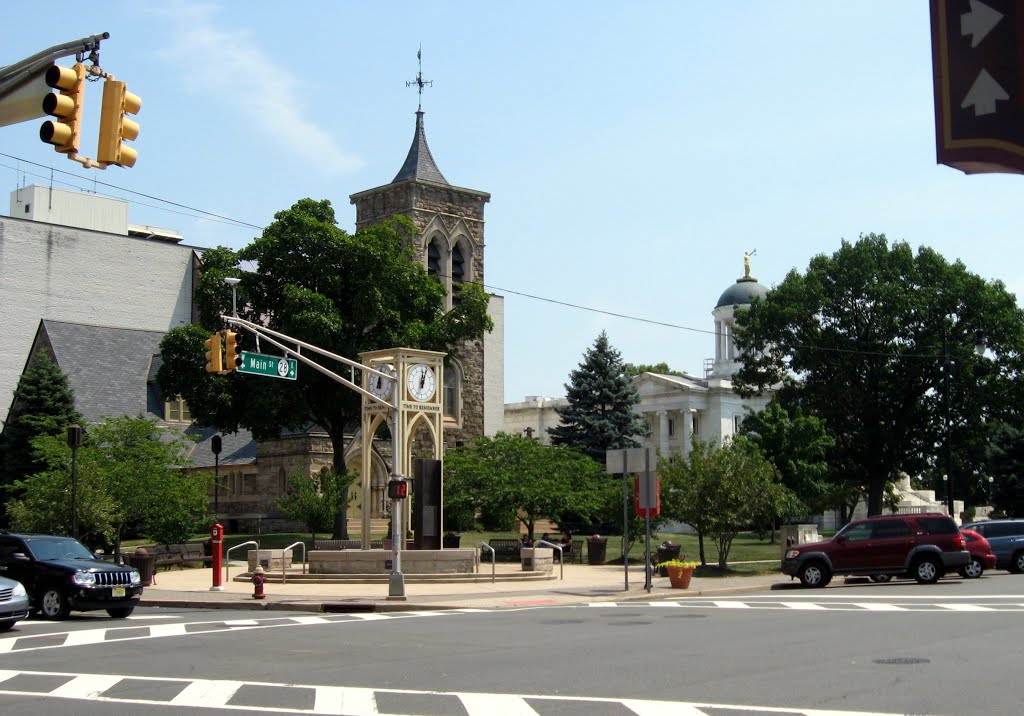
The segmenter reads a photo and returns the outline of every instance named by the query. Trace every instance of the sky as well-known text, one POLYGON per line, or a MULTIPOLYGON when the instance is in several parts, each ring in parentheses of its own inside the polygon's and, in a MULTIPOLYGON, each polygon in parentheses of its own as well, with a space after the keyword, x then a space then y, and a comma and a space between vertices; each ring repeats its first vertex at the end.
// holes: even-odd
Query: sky
MULTIPOLYGON (((1024 277, 1017 251, 1024 226, 1024 175, 966 175, 936 162, 929 10, 926 0, 673 2, 541 1, 352 2, 139 3, 95 1, 86 12, 41 14, 22 2, 5 8, 4 66, 58 44, 106 31, 99 64, 143 99, 135 168, 86 169, 58 155, 38 139, 38 120, 0 128, 0 195, 26 184, 50 184, 70 188, 127 198, 130 222, 175 228, 191 246, 243 248, 280 212, 304 197, 331 200, 342 228, 353 231, 354 213, 348 195, 389 183, 403 163, 414 132, 418 48, 422 47, 424 125, 433 156, 450 184, 491 193, 486 212, 485 285, 505 299, 505 401, 564 396, 566 382, 602 329, 626 362, 659 363, 698 375, 714 352, 712 310, 722 292, 743 274, 743 253, 752 250, 751 273, 770 289, 791 270, 805 271, 811 258, 871 232, 932 249, 1021 296, 1024 277)), ((86 97, 82 154, 95 157, 99 86, 86 97)))

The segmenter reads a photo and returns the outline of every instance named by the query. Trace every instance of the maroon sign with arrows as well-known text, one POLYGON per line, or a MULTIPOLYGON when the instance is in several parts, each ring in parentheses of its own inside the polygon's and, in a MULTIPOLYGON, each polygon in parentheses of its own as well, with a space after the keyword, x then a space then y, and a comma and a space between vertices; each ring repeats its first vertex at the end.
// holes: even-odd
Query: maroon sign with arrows
POLYGON ((1024 173, 1024 0, 930 0, 937 146, 937 161, 967 173, 1024 173))

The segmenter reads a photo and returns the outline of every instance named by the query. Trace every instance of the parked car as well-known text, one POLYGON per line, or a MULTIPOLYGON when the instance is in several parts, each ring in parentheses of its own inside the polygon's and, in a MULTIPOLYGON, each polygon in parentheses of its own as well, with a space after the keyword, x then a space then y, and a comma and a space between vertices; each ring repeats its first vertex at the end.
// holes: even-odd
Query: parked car
POLYGON ((137 604, 143 591, 140 574, 137 569, 99 560, 83 545, 74 538, 61 536, 12 534, 0 534, 0 573, 21 583, 28 594, 31 610, 40 611, 46 619, 65 619, 71 610, 85 611, 104 610, 112 617, 124 618, 130 615, 137 604))
POLYGON ((961 533, 964 537, 967 549, 970 554, 970 563, 958 571, 963 578, 979 578, 985 570, 995 568, 998 559, 993 552, 990 543, 983 536, 973 529, 961 528, 961 533))
POLYGON ((803 585, 809 587, 825 587, 834 575, 866 575, 882 582, 886 576, 909 576, 921 583, 934 583, 948 571, 956 571, 968 565, 970 561, 964 538, 951 517, 937 513, 877 516, 849 523, 830 540, 798 545, 788 550, 782 562, 782 570, 785 574, 799 577, 803 585))
POLYGON ((1014 573, 1024 573, 1024 519, 1001 519, 970 523, 963 527, 976 531, 988 541, 996 557, 996 568, 1005 569, 1014 573))
POLYGON ((0 632, 9 630, 16 622, 28 616, 30 607, 28 595, 24 587, 20 582, 0 576, 0 632))

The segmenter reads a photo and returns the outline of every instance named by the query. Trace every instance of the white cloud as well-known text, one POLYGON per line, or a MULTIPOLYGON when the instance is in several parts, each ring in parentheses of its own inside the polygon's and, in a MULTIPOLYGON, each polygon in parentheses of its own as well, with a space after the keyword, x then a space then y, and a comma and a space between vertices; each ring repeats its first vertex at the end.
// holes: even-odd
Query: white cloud
POLYGON ((276 141, 294 157, 316 167, 325 174, 347 173, 359 169, 364 162, 339 147, 330 131, 311 122, 303 109, 310 104, 302 100, 301 81, 259 49, 258 44, 245 29, 222 29, 215 21, 221 7, 214 5, 171 2, 150 13, 166 18, 180 28, 172 33, 175 43, 159 52, 159 56, 173 64, 175 76, 184 77, 189 90, 215 99, 225 105, 235 108, 247 105, 255 109, 247 114, 258 124, 258 129, 276 141))

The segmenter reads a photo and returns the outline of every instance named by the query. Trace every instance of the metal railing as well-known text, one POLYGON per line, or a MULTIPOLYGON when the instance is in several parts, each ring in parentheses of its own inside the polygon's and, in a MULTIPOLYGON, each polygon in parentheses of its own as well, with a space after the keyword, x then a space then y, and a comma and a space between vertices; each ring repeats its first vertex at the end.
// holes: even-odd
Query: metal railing
POLYGON ((224 558, 224 563, 225 575, 224 582, 229 582, 230 554, 233 550, 250 545, 255 545, 257 552, 257 562, 258 564, 259 543, 256 541, 247 541, 229 548, 226 552, 224 558))
POLYGON ((302 554, 303 574, 306 574, 306 546, 304 542, 300 541, 282 549, 281 563, 282 569, 282 584, 286 583, 285 553, 297 546, 302 546, 302 554))
POLYGON ((560 576, 560 580, 564 580, 564 552, 562 546, 541 539, 536 542, 535 545, 545 545, 549 547, 557 549, 559 552, 560 576))
POLYGON ((495 549, 485 542, 480 545, 490 551, 492 567, 492 583, 496 581, 496 553, 495 549))

